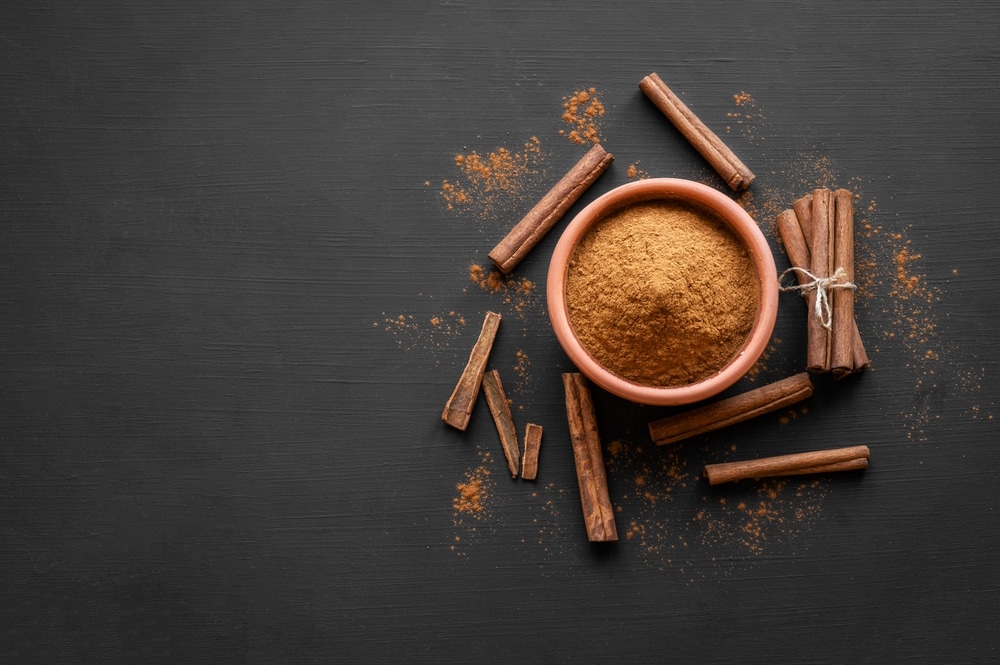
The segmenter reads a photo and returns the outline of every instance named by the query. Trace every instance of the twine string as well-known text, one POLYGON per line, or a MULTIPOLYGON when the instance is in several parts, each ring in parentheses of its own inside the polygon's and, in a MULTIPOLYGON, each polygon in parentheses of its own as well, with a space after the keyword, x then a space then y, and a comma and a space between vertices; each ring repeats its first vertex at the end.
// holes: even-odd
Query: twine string
POLYGON ((779 279, 779 292, 797 292, 804 297, 811 291, 816 291, 816 297, 814 307, 814 314, 825 329, 830 330, 832 323, 832 310, 829 297, 829 291, 833 289, 847 289, 856 290, 857 286, 848 280, 846 270, 842 267, 838 267, 834 274, 825 278, 819 278, 808 270, 795 266, 793 266, 783 272, 779 279), (782 283, 789 272, 797 272, 805 275, 810 281, 800 284, 786 286, 782 283))

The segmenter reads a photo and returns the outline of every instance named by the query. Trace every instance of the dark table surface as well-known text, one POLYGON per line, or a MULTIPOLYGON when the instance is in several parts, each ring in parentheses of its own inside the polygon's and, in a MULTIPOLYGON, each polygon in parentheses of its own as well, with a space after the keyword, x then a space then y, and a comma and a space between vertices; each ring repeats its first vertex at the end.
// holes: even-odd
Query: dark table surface
MULTIPOLYGON (((314 2, 7 2, 0 30, 0 662, 610 662, 994 662, 1000 654, 997 295, 1000 12, 996 3, 584 2, 314 2), (620 541, 601 547, 586 542, 559 375, 573 369, 551 333, 543 290, 549 256, 567 219, 599 193, 643 177, 679 177, 727 188, 636 87, 656 70, 758 175, 750 191, 737 197, 769 237, 780 270, 788 265, 773 226, 776 213, 816 186, 848 187, 858 195, 859 325, 872 358, 872 370, 835 384, 817 376, 815 396, 799 406, 670 447, 652 446, 646 425, 674 409, 633 405, 596 389, 595 399, 620 541), (564 110, 569 97, 591 89, 604 108, 591 127, 616 162, 506 282, 491 287, 470 278, 495 243, 588 148, 570 133, 590 120, 564 110), (480 402, 465 433, 445 427, 439 417, 488 309, 505 316, 490 363, 502 373, 518 426, 535 421, 545 428, 537 481, 510 480, 490 415, 480 402), (705 463, 858 444, 870 445, 873 463, 865 473, 711 487, 699 476, 705 463), (482 511, 456 511, 459 483, 483 481, 482 511), (494 163, 488 175, 469 167, 475 156, 494 163)), ((795 373, 804 366, 804 304, 785 294, 770 351, 735 393, 795 373)))

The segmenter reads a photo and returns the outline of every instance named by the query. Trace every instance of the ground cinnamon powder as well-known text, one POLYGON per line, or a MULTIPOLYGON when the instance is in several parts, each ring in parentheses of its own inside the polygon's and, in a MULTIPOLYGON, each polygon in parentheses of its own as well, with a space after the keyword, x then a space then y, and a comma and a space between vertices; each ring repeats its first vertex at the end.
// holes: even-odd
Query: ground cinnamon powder
POLYGON ((758 305, 756 272, 746 249, 722 221, 709 212, 678 201, 665 200, 636 203, 604 218, 585 235, 571 257, 566 280, 566 301, 570 323, 584 347, 607 369, 628 380, 655 386, 681 386, 707 378, 722 368, 741 348, 753 325, 758 305))

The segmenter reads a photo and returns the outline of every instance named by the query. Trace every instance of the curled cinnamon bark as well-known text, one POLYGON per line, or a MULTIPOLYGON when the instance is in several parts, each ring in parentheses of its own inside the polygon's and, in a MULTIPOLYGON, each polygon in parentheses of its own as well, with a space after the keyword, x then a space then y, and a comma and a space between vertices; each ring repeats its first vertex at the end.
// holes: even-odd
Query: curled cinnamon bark
POLYGON ((664 445, 709 432, 765 414, 795 403, 812 395, 813 388, 809 375, 803 372, 777 382, 676 415, 649 423, 650 438, 658 445, 664 445))
POLYGON ((605 171, 615 158, 599 144, 595 144, 520 221, 487 255, 502 273, 509 274, 579 198, 605 171))
MULTIPOLYGON (((815 279, 824 280, 833 274, 833 249, 832 236, 833 200, 829 189, 816 189, 812 195, 810 250, 812 275, 815 279)), ((818 288, 807 292, 807 301, 809 305, 807 349, 807 369, 814 372, 828 372, 830 368, 831 335, 829 329, 824 326, 822 318, 816 315, 816 300, 821 296, 818 288)))
POLYGON ((703 472, 711 485, 745 479, 800 474, 850 470, 867 468, 870 452, 867 446, 854 446, 829 450, 778 456, 738 462, 732 462, 706 465, 703 472))
POLYGON ((656 73, 651 73, 638 84, 641 91, 660 109, 691 144, 709 163, 729 186, 735 191, 745 190, 750 186, 755 177, 753 173, 723 142, 715 133, 696 116, 662 80, 656 73))
POLYGON ((564 386, 567 417, 574 455, 585 525, 589 540, 597 542, 618 540, 613 507, 610 500, 605 468, 589 386, 585 377, 578 373, 563 373, 562 377, 564 386))

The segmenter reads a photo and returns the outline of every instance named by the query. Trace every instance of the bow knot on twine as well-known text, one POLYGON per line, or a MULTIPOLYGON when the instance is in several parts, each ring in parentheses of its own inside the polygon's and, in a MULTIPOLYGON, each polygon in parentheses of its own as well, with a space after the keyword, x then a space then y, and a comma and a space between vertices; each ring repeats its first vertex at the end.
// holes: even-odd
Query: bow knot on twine
POLYGON ((818 318, 825 329, 830 330, 832 323, 832 309, 830 303, 829 291, 833 289, 847 289, 856 290, 857 286, 848 280, 846 270, 842 267, 838 267, 834 274, 828 277, 822 278, 816 276, 808 270, 794 266, 783 272, 779 279, 779 291, 786 292, 799 292, 804 298, 811 290, 816 292, 814 315, 818 318), (782 284, 787 274, 794 271, 805 275, 810 281, 796 285, 786 286, 782 284))

